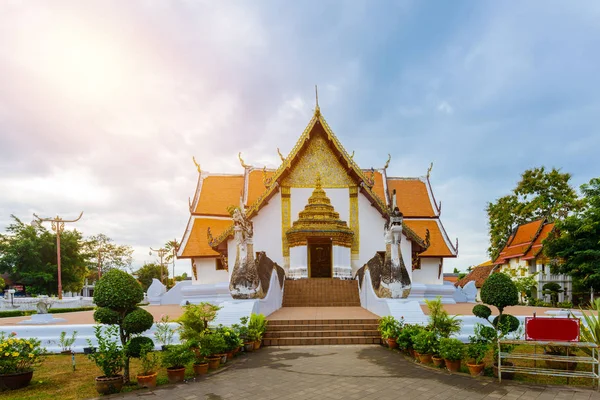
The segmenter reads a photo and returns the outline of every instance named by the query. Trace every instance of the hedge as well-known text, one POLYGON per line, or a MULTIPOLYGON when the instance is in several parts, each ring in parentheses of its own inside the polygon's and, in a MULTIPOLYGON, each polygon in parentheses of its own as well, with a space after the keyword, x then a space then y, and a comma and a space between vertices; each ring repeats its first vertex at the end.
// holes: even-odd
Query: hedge
MULTIPOLYGON (((16 317, 25 316, 29 316, 38 313, 34 310, 11 310, 9 311, 0 311, 0 318, 16 317)), ((72 308, 52 309, 48 310, 48 313, 56 314, 61 313, 84 311, 94 310, 96 307, 82 307, 78 308, 72 308)))
POLYGON ((48 313, 58 314, 56 313, 66 313, 71 312, 88 311, 93 310, 96 308, 92 306, 88 306, 90 307, 69 308, 64 308, 50 309, 49 308, 48 313))
POLYGON ((19 310, 15 310, 13 311, 0 311, 0 318, 14 317, 27 316, 34 314, 36 314, 36 311, 34 310, 23 311, 19 310))

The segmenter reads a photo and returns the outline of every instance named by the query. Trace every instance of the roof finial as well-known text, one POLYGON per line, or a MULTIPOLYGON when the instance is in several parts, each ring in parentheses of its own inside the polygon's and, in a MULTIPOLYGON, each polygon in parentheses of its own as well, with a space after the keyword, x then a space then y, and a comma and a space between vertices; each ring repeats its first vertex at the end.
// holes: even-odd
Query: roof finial
POLYGON ((195 165, 196 166, 199 173, 201 173, 201 168, 199 164, 197 162, 195 158, 195 156, 191 157, 193 158, 193 161, 195 165))
POLYGON ((384 169, 387 169, 389 166, 389 164, 391 160, 391 154, 388 153, 388 159, 385 164, 384 169))
POLYGON ((433 161, 432 163, 431 161, 430 166, 427 171, 427 178, 429 179, 433 166, 433 161))
POLYGON ((315 113, 316 115, 320 115, 320 109, 318 101, 318 87, 319 86, 315 85, 315 90, 316 104, 315 113))
POLYGON ((245 168, 249 168, 250 166, 244 163, 244 161, 241 156, 242 153, 240 152, 239 151, 238 156, 239 160, 242 167, 245 168))
POLYGON ((285 160, 285 158, 280 151, 279 147, 278 149, 277 147, 277 152, 282 162, 286 161, 285 160))
POLYGON ((316 183, 315 188, 318 189, 322 189, 321 182, 321 177, 320 172, 317 172, 316 183))

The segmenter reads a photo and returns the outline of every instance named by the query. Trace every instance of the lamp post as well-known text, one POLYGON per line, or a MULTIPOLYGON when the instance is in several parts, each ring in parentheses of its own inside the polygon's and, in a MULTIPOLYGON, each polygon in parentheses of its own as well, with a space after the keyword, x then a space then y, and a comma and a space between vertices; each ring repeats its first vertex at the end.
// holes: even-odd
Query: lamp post
POLYGON ((98 281, 101 277, 101 271, 102 263, 101 254, 106 250, 102 248, 98 248, 97 253, 98 253, 97 257, 98 263, 97 267, 98 271, 98 281))
POLYGON ((39 223, 49 221, 51 222, 52 230, 56 232, 57 244, 57 258, 58 280, 58 296, 59 300, 62 300, 62 290, 61 267, 60 238, 62 231, 63 233, 65 223, 76 222, 82 218, 83 210, 79 216, 79 217, 73 220, 65 220, 57 216, 54 218, 41 218, 34 213, 33 215, 39 223))
POLYGON ((164 248, 156 249, 150 248, 149 256, 150 254, 151 256, 153 252, 156 252, 160 259, 161 271, 161 282, 166 286, 166 282, 163 282, 164 276, 164 265, 163 260, 164 256, 168 253, 168 250, 164 248))

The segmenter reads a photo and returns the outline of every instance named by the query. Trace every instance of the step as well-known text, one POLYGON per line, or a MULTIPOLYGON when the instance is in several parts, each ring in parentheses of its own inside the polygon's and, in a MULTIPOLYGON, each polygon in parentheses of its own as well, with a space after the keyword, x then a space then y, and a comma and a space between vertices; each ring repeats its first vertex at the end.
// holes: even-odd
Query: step
POLYGON ((380 337, 378 330, 303 330, 297 330, 293 331, 266 331, 264 338, 290 338, 313 337, 353 337, 357 336, 362 337, 380 337))
POLYGON ((381 344, 381 340, 380 337, 358 337, 320 337, 298 338, 263 338, 263 346, 291 346, 330 345, 342 345, 381 344))
POLYGON ((360 307, 361 305, 360 303, 352 302, 305 302, 300 301, 296 302, 284 302, 281 307, 360 307))
POLYGON ((380 320, 371 318, 367 319, 357 319, 349 318, 347 319, 316 319, 304 320, 300 319, 290 320, 268 320, 268 327, 275 325, 327 325, 325 324, 334 325, 361 324, 378 324, 380 320))
POLYGON ((308 330, 316 331, 337 330, 335 331, 344 330, 377 330, 378 326, 377 324, 324 324, 298 325, 273 325, 269 324, 267 331, 310 331, 308 330))

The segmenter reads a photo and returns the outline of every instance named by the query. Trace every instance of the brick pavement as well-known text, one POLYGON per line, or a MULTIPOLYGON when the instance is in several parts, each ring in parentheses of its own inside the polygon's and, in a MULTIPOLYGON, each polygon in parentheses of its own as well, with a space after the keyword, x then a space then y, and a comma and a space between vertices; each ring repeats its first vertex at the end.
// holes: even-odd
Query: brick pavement
POLYGON ((245 399, 250 400, 291 399, 378 399, 382 400, 401 399, 517 399, 525 400, 566 399, 600 399, 600 394, 590 389, 558 386, 554 387, 538 386, 507 382, 500 384, 490 378, 473 378, 463 375, 455 375, 420 366, 385 348, 370 346, 270 347, 238 358, 229 368, 219 373, 201 378, 197 381, 157 389, 153 392, 135 392, 113 397, 127 399, 200 400, 245 399))

